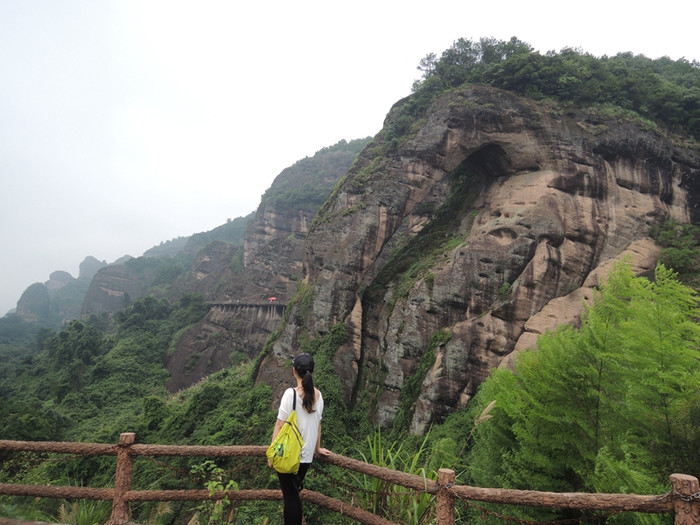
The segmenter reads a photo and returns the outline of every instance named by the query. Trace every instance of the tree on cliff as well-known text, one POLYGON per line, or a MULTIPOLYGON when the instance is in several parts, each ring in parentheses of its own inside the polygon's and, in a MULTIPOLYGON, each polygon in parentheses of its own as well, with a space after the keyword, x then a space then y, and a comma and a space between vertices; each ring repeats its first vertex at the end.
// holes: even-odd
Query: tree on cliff
MULTIPOLYGON (((470 411, 474 415, 495 400, 491 421, 476 428, 468 462, 469 481, 475 485, 539 490, 611 492, 650 494, 668 491, 668 477, 672 472, 698 473, 697 451, 700 444, 700 433, 696 425, 700 411, 700 327, 695 321, 698 313, 696 293, 679 283, 674 273, 661 265, 657 267, 654 281, 635 277, 628 265, 618 265, 583 318, 580 329, 565 327, 539 337, 537 351, 524 351, 516 362, 516 372, 497 370, 482 386, 470 411)), ((539 519, 554 516, 544 511, 528 510, 539 519)))
POLYGON ((576 49, 566 48, 558 52, 550 51, 543 55, 533 50, 531 46, 513 37, 508 42, 485 37, 477 41, 460 38, 438 58, 433 52, 422 59, 418 67, 424 77, 413 85, 416 94, 436 93, 454 88, 466 83, 479 83, 513 91, 534 98, 547 97, 584 106, 595 105, 620 108, 625 111, 630 111, 661 124, 673 131, 686 133, 700 140, 700 63, 683 59, 674 61, 666 57, 652 59, 627 52, 599 58, 576 49))

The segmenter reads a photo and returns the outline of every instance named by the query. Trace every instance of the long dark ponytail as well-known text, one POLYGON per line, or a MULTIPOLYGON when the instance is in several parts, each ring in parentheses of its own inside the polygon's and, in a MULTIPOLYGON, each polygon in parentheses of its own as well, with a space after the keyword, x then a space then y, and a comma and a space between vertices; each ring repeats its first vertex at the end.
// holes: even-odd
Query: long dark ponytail
POLYGON ((304 353, 296 357, 293 362, 294 368, 301 379, 302 387, 304 393, 302 405, 305 410, 310 413, 314 412, 315 396, 315 389, 313 379, 314 362, 312 357, 310 354, 304 353))

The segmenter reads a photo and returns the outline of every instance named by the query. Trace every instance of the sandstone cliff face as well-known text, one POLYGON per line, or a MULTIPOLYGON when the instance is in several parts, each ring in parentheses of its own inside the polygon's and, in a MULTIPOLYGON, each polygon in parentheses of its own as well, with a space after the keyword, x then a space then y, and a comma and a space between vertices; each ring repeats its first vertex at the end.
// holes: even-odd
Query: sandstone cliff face
POLYGON ((20 298, 17 304, 17 314, 24 320, 30 322, 38 322, 49 326, 60 327, 68 321, 80 317, 83 298, 93 277, 107 263, 99 261, 91 256, 87 256, 79 266, 79 275, 77 279, 67 272, 60 270, 51 273, 47 282, 34 284, 27 289, 20 298))
POLYGON ((269 297, 276 297, 281 304, 285 304, 294 294, 303 271, 302 264, 307 234, 317 211, 326 200, 339 180, 344 176, 361 150, 370 139, 358 139, 348 143, 342 142, 332 147, 322 150, 312 157, 301 160, 281 172, 264 195, 252 221, 245 234, 244 245, 237 268, 234 264, 225 279, 226 284, 216 296, 216 300, 250 304, 265 303, 269 297))
POLYGON ((29 322, 34 322, 45 319, 48 319, 50 311, 50 301, 48 289, 43 283, 32 283, 23 293, 17 303, 16 313, 22 319, 29 322))
POLYGON ((79 275, 77 279, 87 281, 89 282, 100 269, 107 265, 106 261, 100 261, 92 256, 88 256, 79 264, 79 275))
POLYGON ((301 312, 296 310, 263 367, 270 377, 277 362, 282 368, 298 350, 303 331, 320 337, 338 323, 347 325, 352 340, 337 352, 335 362, 349 401, 358 393, 375 397, 378 409, 372 415, 380 426, 391 425, 401 404, 411 407, 413 432, 423 432, 432 421, 441 421, 450 410, 466 405, 493 367, 507 366, 516 351, 535 345, 536 335, 563 322, 577 322, 584 301, 592 298, 592 289, 615 262, 628 254, 639 273, 653 269, 658 251, 647 235, 651 226, 671 218, 684 222, 695 219, 700 156, 629 122, 605 121, 551 104, 539 103, 491 88, 473 87, 445 95, 435 103, 415 135, 391 154, 384 154, 382 133, 362 154, 308 235, 302 278, 313 289, 313 310, 301 320, 301 312), (405 381, 414 374, 434 335, 443 328, 451 333, 450 341, 436 348, 417 399, 401 400, 405 381))
POLYGON ((82 316, 87 317, 92 314, 111 313, 115 312, 126 306, 136 299, 144 296, 152 280, 152 276, 147 280, 140 279, 139 272, 135 271, 124 264, 111 264, 99 270, 94 276, 84 297, 82 308, 82 316))
POLYGON ((307 232, 314 217, 337 183, 350 167, 359 152, 369 139, 359 139, 349 143, 341 142, 295 164, 280 173, 264 196, 245 233, 243 248, 225 243, 210 244, 198 253, 191 271, 173 287, 178 293, 195 292, 203 293, 212 306, 203 320, 185 334, 177 344, 175 352, 165 364, 172 376, 166 387, 172 392, 189 386, 208 374, 230 365, 233 360, 257 357, 274 330, 281 325, 285 303, 295 294, 302 271, 302 263, 307 232), (267 303, 270 296, 278 299, 272 304, 267 303))

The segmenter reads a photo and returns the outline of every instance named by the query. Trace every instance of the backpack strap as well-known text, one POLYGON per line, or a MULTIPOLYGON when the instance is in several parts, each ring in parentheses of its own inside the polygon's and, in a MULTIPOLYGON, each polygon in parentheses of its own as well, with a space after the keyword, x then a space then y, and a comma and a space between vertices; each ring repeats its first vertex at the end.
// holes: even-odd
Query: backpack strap
POLYGON ((293 391, 293 411, 297 410, 296 409, 296 403, 297 395, 296 390, 292 388, 291 390, 293 391))

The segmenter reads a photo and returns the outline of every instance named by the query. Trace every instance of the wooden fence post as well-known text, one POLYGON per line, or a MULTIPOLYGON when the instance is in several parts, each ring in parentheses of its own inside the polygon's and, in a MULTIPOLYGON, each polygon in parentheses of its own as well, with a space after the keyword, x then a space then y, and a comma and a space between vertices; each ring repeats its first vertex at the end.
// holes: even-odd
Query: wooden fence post
POLYGON ((135 433, 121 433, 118 448, 115 487, 112 511, 108 525, 126 525, 130 520, 130 515, 129 504, 126 498, 126 494, 130 491, 132 478, 133 462, 133 456, 131 448, 135 441, 135 433))
POLYGON ((456 477, 454 471, 450 469, 442 468, 438 470, 438 481, 439 489, 436 498, 436 525, 454 525, 455 521, 455 506, 454 502, 455 498, 453 493, 449 489, 455 482, 456 477))
POLYGON ((681 474, 672 474, 670 478, 673 489, 674 497, 675 525, 700 525, 700 484, 697 478, 689 475, 681 474))

